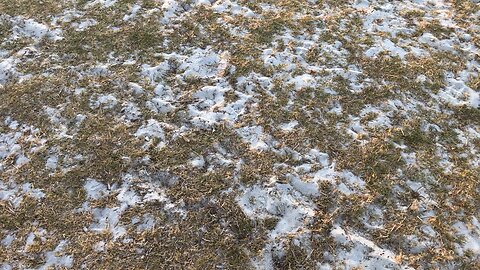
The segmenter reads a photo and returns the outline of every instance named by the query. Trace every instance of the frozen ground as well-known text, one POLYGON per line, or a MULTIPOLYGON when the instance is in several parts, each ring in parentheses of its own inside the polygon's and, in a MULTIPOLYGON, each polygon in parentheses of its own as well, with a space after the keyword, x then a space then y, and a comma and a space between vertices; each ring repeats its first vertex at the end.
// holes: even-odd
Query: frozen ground
POLYGON ((447 269, 480 269, 480 4, 478 0, 422 0, 400 1, 334 0, 260 0, 256 1, 170 0, 0 0, 0 269, 447 269))

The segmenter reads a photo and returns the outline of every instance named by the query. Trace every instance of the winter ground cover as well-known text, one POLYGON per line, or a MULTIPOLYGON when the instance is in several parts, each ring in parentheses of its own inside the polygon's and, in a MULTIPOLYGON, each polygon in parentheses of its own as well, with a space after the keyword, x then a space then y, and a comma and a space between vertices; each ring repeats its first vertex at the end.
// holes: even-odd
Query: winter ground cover
POLYGON ((416 269, 480 269, 480 2, 476 0, 414 0, 406 1, 342 0, 260 0, 256 1, 172 0, 1 0, 0 5, 0 269, 416 269))

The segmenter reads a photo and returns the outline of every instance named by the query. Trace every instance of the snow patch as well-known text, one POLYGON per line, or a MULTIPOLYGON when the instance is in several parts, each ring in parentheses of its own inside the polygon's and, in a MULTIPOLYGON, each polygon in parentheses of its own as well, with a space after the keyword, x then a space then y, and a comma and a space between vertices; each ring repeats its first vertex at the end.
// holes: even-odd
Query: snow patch
POLYGON ((268 135, 263 133, 263 128, 260 126, 248 126, 241 128, 237 129, 237 133, 239 134, 243 141, 249 143, 251 148, 257 150, 267 150, 270 148, 269 144, 272 140, 272 138, 268 135))
MULTIPOLYGON (((344 249, 338 249, 335 260, 335 265, 343 265, 347 269, 356 269, 359 267, 365 269, 398 269, 400 265, 396 259, 396 255, 391 251, 380 247, 373 242, 364 237, 352 232, 347 231, 338 225, 337 225, 331 230, 330 234, 336 242, 344 246, 344 249)), ((403 266, 402 269, 411 269, 413 268, 403 266)))
POLYGON ((271 217, 279 218, 275 227, 269 234, 270 239, 273 239, 297 232, 313 217, 315 210, 315 204, 304 197, 301 193, 297 191, 289 184, 278 184, 268 187, 264 187, 257 185, 245 189, 242 195, 237 198, 237 202, 247 216, 253 219, 263 219, 271 217))
POLYGON ((472 217, 471 224, 466 224, 463 222, 457 221, 452 227, 457 231, 457 235, 461 236, 463 239, 463 243, 461 244, 456 243, 455 246, 457 253, 462 256, 468 251, 472 252, 476 257, 480 257, 480 224, 476 217, 472 217))
POLYGON ((161 123, 153 119, 149 119, 146 124, 143 125, 136 131, 135 136, 137 137, 144 138, 148 141, 152 138, 160 138, 161 140, 165 140, 165 136, 161 123))
POLYGON ((25 37, 32 38, 38 41, 44 37, 55 41, 63 39, 61 35, 62 33, 61 29, 56 29, 52 30, 46 25, 39 23, 32 19, 28 19, 24 20, 24 18, 20 17, 14 17, 15 24, 12 30, 13 30, 13 38, 16 39, 20 37, 25 37))
POLYGON ((108 192, 107 186, 102 183, 97 181, 97 180, 89 178, 90 179, 87 179, 84 185, 84 188, 87 194, 87 198, 90 199, 97 200, 107 195, 108 195, 109 191, 108 192))

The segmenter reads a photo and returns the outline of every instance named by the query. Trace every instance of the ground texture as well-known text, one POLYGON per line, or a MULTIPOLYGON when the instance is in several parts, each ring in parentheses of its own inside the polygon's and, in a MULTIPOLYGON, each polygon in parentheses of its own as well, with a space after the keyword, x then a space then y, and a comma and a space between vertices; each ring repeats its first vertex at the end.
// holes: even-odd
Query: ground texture
POLYGON ((0 269, 420 269, 480 269, 480 2, 476 0, 442 0, 380 1, 355 0, 260 0, 256 1, 170 0, 1 0, 0 9, 0 269))

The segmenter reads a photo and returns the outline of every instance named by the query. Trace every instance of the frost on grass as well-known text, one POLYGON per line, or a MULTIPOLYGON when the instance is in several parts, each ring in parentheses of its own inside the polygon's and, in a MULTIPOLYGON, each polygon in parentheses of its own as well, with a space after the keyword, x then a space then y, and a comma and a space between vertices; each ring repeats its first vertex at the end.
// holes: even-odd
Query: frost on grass
POLYGON ((479 172, 480 4, 476 1, 260 1, 97 0, 81 1, 0 1, 0 256, 2 269, 92 268, 189 269, 478 269, 479 265, 479 172))

